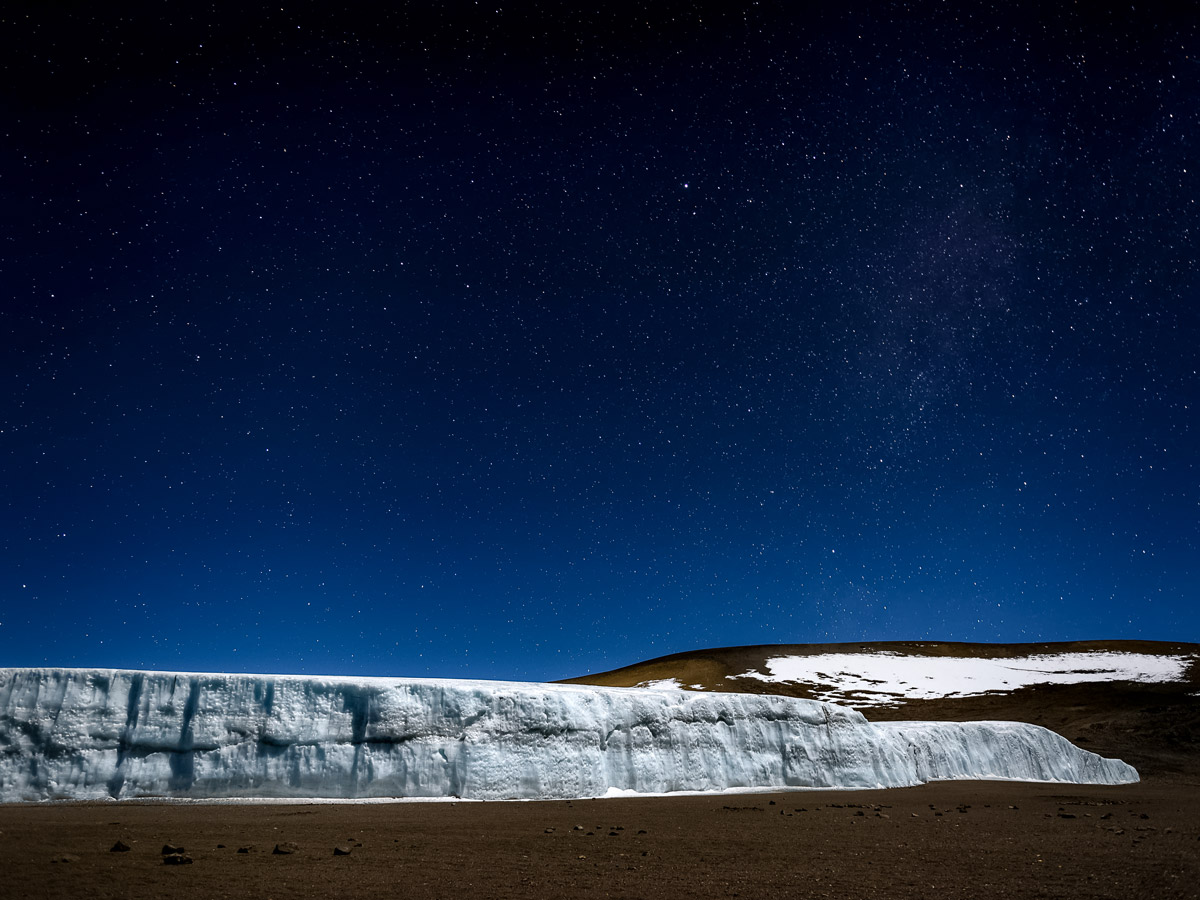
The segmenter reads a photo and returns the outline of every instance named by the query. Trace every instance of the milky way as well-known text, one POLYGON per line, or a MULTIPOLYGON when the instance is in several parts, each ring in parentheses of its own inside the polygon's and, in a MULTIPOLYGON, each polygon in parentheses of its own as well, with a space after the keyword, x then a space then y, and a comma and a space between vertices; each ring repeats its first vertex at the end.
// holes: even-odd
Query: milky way
POLYGON ((343 13, 328 9, 17 9, 1 29, 4 392, 0 396, 0 653, 7 664, 554 679, 704 645, 879 639, 1008 641, 1130 637, 1199 640, 1197 439, 1197 21, 1149 8, 846 4, 812 14, 784 4, 652 4, 584 13, 511 5, 343 13))

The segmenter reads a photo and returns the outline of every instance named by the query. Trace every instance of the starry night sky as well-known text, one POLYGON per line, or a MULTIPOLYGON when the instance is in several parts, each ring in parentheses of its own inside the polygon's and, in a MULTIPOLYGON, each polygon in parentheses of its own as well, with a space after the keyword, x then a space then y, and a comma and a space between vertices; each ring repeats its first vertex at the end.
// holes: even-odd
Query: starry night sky
POLYGON ((1132 637, 1200 641, 1199 423, 1200 16, 1172 18, 1155 4, 1002 4, 999 13, 965 4, 598 4, 399 4, 389 13, 283 3, 244 12, 195 4, 52 4, 38 0, 0 13, 0 336, 0 664, 553 679, 698 647, 777 642, 908 639, 1011 641, 1132 637))

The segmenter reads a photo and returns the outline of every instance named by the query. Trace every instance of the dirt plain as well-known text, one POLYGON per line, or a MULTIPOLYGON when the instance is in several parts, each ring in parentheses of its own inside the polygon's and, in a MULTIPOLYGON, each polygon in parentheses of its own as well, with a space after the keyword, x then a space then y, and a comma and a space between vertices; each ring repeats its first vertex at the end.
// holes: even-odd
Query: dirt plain
POLYGON ((972 781, 896 790, 530 802, 262 805, 143 803, 9 805, 0 810, 0 895, 15 898, 400 898, 661 898, 764 897, 831 898, 1200 898, 1200 794, 1195 785, 1148 783, 1123 787, 1089 787, 972 781), (183 849, 192 864, 166 865, 161 851, 166 842, 183 849), (289 841, 297 846, 290 855, 272 852, 289 841), (125 853, 110 850, 119 841, 132 848, 125 853))
POLYGON ((1010 719, 1046 725, 1092 751, 1125 759, 1140 768, 1141 784, 1114 787, 993 782, 956 782, 880 791, 816 791, 562 801, 317 804, 119 802, 0 805, 0 898, 258 898, 660 898, 768 897, 789 898, 1200 898, 1200 703, 1194 667, 1187 681, 1164 685, 1118 683, 1022 689, 1006 695, 919 703, 868 712, 868 718, 1010 719), (191 863, 164 863, 164 844, 180 847, 191 863))

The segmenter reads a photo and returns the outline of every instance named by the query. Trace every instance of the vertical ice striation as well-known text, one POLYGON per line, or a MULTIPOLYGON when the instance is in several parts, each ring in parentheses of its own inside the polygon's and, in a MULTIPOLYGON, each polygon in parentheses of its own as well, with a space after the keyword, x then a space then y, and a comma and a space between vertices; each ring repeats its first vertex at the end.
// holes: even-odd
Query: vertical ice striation
POLYGON ((1046 729, 1011 723, 904 723, 874 726, 853 710, 814 701, 774 696, 608 688, 572 685, 415 679, 360 679, 55 669, 0 669, 0 801, 153 796, 208 797, 454 797, 488 799, 598 796, 612 789, 643 792, 704 791, 761 787, 865 787, 913 785, 930 779, 986 777, 1109 783, 1137 781, 1133 768, 1081 750, 1046 729))

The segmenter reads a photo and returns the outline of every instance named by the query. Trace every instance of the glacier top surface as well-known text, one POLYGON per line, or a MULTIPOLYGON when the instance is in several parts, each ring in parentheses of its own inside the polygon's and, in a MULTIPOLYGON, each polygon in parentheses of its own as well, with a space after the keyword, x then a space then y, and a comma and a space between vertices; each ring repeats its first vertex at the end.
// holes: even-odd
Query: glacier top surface
POLYGON ((567 694, 622 693, 649 690, 662 691, 670 686, 657 684, 652 688, 638 687, 617 687, 547 682, 395 676, 371 676, 315 674, 290 674, 153 670, 94 667, 0 667, 0 674, 40 672, 49 675, 55 673, 77 676, 102 675, 139 675, 156 678, 166 677, 329 684, 346 684, 382 688, 409 685, 440 686, 471 690, 533 690, 567 694))

